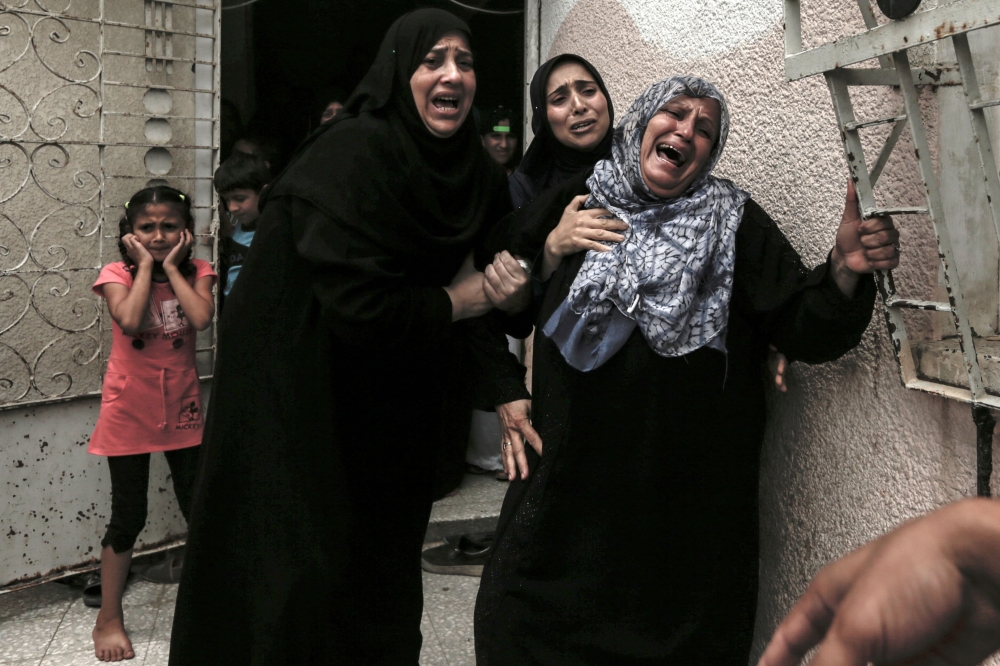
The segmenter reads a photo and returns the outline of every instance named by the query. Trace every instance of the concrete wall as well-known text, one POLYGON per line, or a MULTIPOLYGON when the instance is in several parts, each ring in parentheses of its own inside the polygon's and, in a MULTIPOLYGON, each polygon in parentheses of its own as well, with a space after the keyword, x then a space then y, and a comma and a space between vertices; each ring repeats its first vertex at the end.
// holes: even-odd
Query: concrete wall
MULTIPOLYGON (((88 454, 86 450, 100 408, 100 399, 82 399, 73 402, 0 412, 0 439, 3 457, 0 461, 0 490, 4 499, 4 509, 0 514, 0 588, 58 572, 65 568, 78 568, 96 564, 100 554, 100 546, 110 515, 110 479, 105 458, 88 454)), ((165 457, 155 454, 151 459, 148 520, 136 546, 138 553, 158 543, 175 541, 186 533, 185 523, 178 507, 165 457)))
MULTIPOLYGON (((816 367, 794 364, 789 372, 789 393, 771 396, 768 429, 762 459, 762 577, 754 660, 780 619, 822 565, 908 518, 975 491, 975 436, 969 407, 902 388, 883 320, 877 314, 859 347, 838 362, 816 367)), ((782 1, 778 0, 706 0, 696 3, 667 0, 541 0, 541 60, 563 52, 576 52, 594 62, 604 77, 620 112, 651 82, 675 73, 695 73, 716 82, 727 96, 732 110, 732 133, 717 174, 734 179, 772 214, 809 265, 825 260, 843 209, 847 172, 829 94, 821 77, 786 84, 783 75, 782 1)), ((925 220, 900 220, 904 253, 897 279, 903 294, 931 296, 938 277, 933 235, 925 220)), ((864 29, 854 0, 813 2, 802 2, 807 47, 864 29)), ((912 149, 902 142, 879 184, 888 200, 921 202, 919 177, 910 159, 912 149)), ((902 101, 890 90, 854 97, 859 118, 895 114, 902 101)), ((933 91, 923 91, 932 144, 937 142, 937 104, 933 91)), ((913 55, 926 63, 935 57, 932 48, 913 55)))

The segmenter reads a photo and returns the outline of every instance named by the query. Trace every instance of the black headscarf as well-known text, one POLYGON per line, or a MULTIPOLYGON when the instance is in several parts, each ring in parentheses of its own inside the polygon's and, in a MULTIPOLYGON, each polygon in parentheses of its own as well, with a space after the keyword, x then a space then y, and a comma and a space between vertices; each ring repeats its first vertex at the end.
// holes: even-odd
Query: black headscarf
POLYGON ((528 200, 533 199, 544 191, 561 183, 579 173, 590 169, 610 152, 614 125, 614 112, 611 98, 597 69, 585 59, 575 54, 562 54, 547 61, 535 72, 529 89, 532 108, 532 127, 534 138, 524 155, 517 171, 513 178, 528 200), (581 151, 564 145, 556 139, 547 118, 546 88, 550 74, 558 66, 566 62, 575 62, 587 69, 606 98, 610 120, 608 130, 599 144, 589 151, 581 151))
POLYGON ((437 251, 468 246, 479 233, 491 201, 503 179, 502 171, 492 165, 483 151, 471 112, 455 135, 442 139, 432 135, 421 120, 412 96, 410 79, 427 53, 445 33, 456 31, 470 38, 469 26, 453 15, 441 9, 420 9, 400 17, 389 29, 369 71, 334 119, 317 129, 298 150, 291 163, 266 194, 263 203, 276 196, 290 195, 304 198, 344 226, 363 235, 401 259, 432 255, 437 251))

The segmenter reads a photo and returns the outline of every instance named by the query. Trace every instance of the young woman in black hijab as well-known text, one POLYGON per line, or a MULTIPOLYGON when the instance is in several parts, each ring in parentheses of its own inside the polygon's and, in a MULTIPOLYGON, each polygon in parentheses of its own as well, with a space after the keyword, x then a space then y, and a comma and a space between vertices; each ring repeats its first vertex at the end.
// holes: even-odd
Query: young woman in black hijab
MULTIPOLYGON (((509 176, 509 188, 514 207, 521 207, 546 190, 581 172, 589 171, 610 150, 614 117, 612 101, 598 71, 582 57, 574 54, 562 54, 547 61, 536 70, 530 88, 534 138, 516 172, 509 176)), ((518 444, 535 435, 530 423, 530 395, 517 393, 513 386, 523 378, 523 373, 508 365, 508 360, 496 352, 493 336, 477 321, 470 337, 472 344, 479 344, 482 360, 476 366, 476 389, 469 394, 478 400, 477 409, 496 409, 501 425, 502 440, 506 443, 517 437, 518 444), (487 359, 492 365, 484 367, 487 359)), ((489 556, 493 534, 476 533, 449 537, 447 543, 423 552, 423 568, 429 572, 445 574, 477 574, 489 556)), ((510 319, 493 316, 489 317, 489 325, 495 328, 502 327, 516 337, 524 337, 531 333, 533 313, 527 312, 510 319)), ((505 455, 504 474, 509 476, 518 472, 507 443, 502 449, 505 455)), ((453 422, 465 426, 454 431, 467 434, 470 422, 446 418, 446 423, 453 422)))
MULTIPOLYGON (((546 61, 534 74, 530 88, 534 137, 517 171, 508 178, 513 208, 520 209, 545 192, 557 187, 573 177, 590 171, 598 161, 609 156, 613 139, 614 111, 612 101, 600 74, 592 64, 577 54, 563 54, 546 61)), ((502 451, 505 472, 511 480, 519 474, 526 479, 529 470, 522 448, 530 443, 539 452, 543 443, 531 425, 530 399, 520 399, 496 406, 501 425, 502 451)), ((533 230, 541 235, 534 240, 539 247, 548 244, 562 245, 577 242, 579 237, 599 238, 599 233, 613 233, 625 227, 615 219, 600 222, 601 230, 563 225, 553 231, 540 226, 533 230)), ((531 331, 534 311, 529 309, 518 316, 498 322, 514 337, 526 337, 531 331)), ((500 247, 516 247, 512 239, 492 238, 490 244, 500 247)), ((512 229, 513 225, 501 223, 497 229, 512 229)), ((536 266, 533 274, 537 275, 541 266, 536 266)))
POLYGON ((510 178, 510 188, 513 205, 518 209, 546 190, 581 172, 589 169, 610 150, 614 118, 613 105, 600 73, 586 59, 574 54, 562 54, 547 61, 535 72, 529 90, 532 112, 532 129, 534 137, 517 170, 510 178), (561 121, 558 128, 553 128, 552 117, 561 121), (559 82, 549 82, 555 72, 559 82), (571 129, 575 123, 587 126, 571 129))
POLYGON ((373 66, 338 116, 313 134, 266 195, 254 245, 231 294, 220 327, 219 351, 171 645, 170 664, 417 664, 422 597, 419 556, 431 504, 438 423, 426 415, 441 413, 442 376, 446 376, 454 321, 478 316, 492 307, 484 292, 484 278, 465 260, 476 242, 510 206, 503 175, 484 155, 473 121, 467 117, 476 87, 467 25, 447 12, 428 8, 407 14, 390 27, 373 66))

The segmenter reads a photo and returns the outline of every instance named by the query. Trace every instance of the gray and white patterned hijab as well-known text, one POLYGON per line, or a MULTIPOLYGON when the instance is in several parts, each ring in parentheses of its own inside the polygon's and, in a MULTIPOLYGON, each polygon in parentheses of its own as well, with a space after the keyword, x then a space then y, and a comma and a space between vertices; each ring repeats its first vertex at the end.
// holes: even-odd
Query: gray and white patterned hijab
POLYGON ((736 232, 749 194, 736 187, 732 182, 711 176, 725 145, 729 128, 729 112, 723 96, 713 84, 695 76, 676 76, 651 85, 631 106, 615 129, 611 158, 599 161, 587 183, 591 193, 585 208, 605 208, 629 225, 623 242, 613 245, 610 252, 588 252, 565 300, 543 327, 543 332, 556 342, 569 365, 584 372, 598 367, 622 347, 637 324, 654 352, 666 357, 681 356, 707 345, 725 352, 725 338, 733 280, 736 232), (641 175, 641 143, 648 123, 673 97, 716 98, 721 108, 719 137, 706 166, 683 195, 665 200, 651 193, 641 175))

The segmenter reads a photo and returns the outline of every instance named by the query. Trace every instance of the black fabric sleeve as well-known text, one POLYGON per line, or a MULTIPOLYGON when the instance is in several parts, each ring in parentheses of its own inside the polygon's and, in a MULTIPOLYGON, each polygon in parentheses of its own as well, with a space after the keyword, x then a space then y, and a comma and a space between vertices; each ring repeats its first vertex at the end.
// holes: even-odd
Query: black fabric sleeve
MULTIPOLYGON (((534 266, 540 266, 544 245, 548 235, 558 224, 565 208, 574 197, 589 192, 585 183, 591 172, 587 171, 571 178, 558 186, 548 190, 527 205, 517 209, 504 217, 492 228, 485 241, 476 251, 477 268, 483 266, 498 252, 506 250, 515 256, 533 261, 534 266)), ((501 319, 498 323, 506 334, 516 338, 523 338, 528 336, 537 317, 547 282, 541 282, 533 276, 533 295, 531 303, 524 312, 501 319)))
POLYGON ((297 253, 311 265, 314 272, 313 290, 321 306, 321 318, 334 335, 347 343, 363 347, 405 347, 420 349, 437 346, 449 338, 452 321, 451 299, 442 287, 415 286, 406 279, 401 266, 383 250, 358 234, 351 233, 306 200, 294 197, 291 201, 292 232, 297 253))
POLYGON ((856 292, 850 297, 843 294, 832 277, 829 260, 810 271, 806 269, 797 253, 777 225, 760 206, 751 200, 745 205, 743 221, 737 234, 736 265, 733 305, 754 322, 767 341, 792 360, 817 363, 833 360, 857 346, 872 316, 876 290, 872 276, 862 275, 856 292))
POLYGON ((527 259, 536 258, 542 251, 548 235, 558 224, 565 208, 575 196, 588 193, 586 182, 591 172, 587 171, 571 178, 561 184, 546 191, 528 204, 511 212, 492 228, 481 251, 477 253, 477 262, 486 257, 492 258, 495 253, 505 249, 516 255, 527 259))
MULTIPOLYGON (((470 332, 473 358, 476 365, 474 373, 474 400, 478 409, 491 409, 495 406, 520 399, 531 398, 524 384, 525 369, 508 350, 506 335, 523 339, 530 334, 541 303, 542 290, 536 289, 532 302, 524 312, 511 316, 496 311, 478 319, 470 332)), ((475 260, 477 269, 482 270, 495 254, 505 249, 522 258, 537 258, 543 248, 546 237, 559 222, 563 210, 572 198, 587 191, 586 182, 588 171, 570 179, 561 185, 551 189, 527 205, 511 212, 493 226, 486 238, 476 249, 475 260)))
POLYGON ((474 408, 490 412, 498 405, 522 399, 530 399, 531 396, 525 385, 526 368, 520 363, 515 355, 509 351, 508 340, 502 329, 502 320, 506 318, 500 313, 492 313, 467 321, 466 328, 469 352, 473 366, 473 391, 472 400, 474 408))

